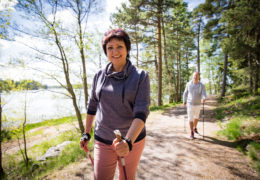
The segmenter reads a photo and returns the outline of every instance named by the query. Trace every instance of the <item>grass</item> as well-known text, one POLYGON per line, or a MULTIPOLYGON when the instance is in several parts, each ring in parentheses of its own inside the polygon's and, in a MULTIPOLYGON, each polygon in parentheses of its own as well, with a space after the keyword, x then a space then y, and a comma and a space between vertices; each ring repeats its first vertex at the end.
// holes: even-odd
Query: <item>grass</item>
POLYGON ((166 104, 161 106, 150 106, 150 111, 153 112, 153 111, 166 110, 166 109, 174 107, 178 105, 179 104, 181 103, 168 103, 170 104, 166 104))
POLYGON ((237 149, 250 157, 253 166, 257 171, 260 175, 260 147, 259 138, 257 143, 255 138, 259 137, 260 131, 260 96, 249 96, 243 92, 242 96, 237 93, 234 95, 221 101, 221 105, 216 109, 216 117, 219 121, 219 125, 223 129, 218 132, 218 134, 226 137, 230 140, 234 141, 237 145, 237 149), (226 119, 225 120, 229 119, 227 122, 222 120, 226 119))
MULTIPOLYGON (((25 166, 25 164, 21 158, 21 155, 18 153, 12 155, 8 155, 4 159, 4 168, 8 175, 8 179, 39 179, 44 176, 56 170, 64 167, 69 164, 79 160, 86 156, 85 152, 81 149, 79 145, 80 133, 74 130, 70 130, 63 133, 53 139, 44 141, 34 146, 28 150, 28 155, 30 156, 31 160, 28 167, 25 166), (44 154, 49 148, 60 144, 65 141, 73 141, 64 148, 60 156, 52 158, 42 162, 36 160, 36 158, 44 154)), ((92 150, 93 148, 93 137, 89 144, 89 149, 92 150)))
MULTIPOLYGON (((5 154, 3 161, 5 171, 8 175, 8 179, 39 179, 56 170, 61 169, 69 164, 79 160, 86 156, 85 152, 81 149, 79 145, 80 133, 75 130, 73 131, 70 130, 65 132, 54 138, 43 141, 39 139, 39 144, 27 149, 30 160, 28 167, 26 167, 21 155, 20 151, 16 153, 11 155, 5 154), (72 143, 66 146, 62 152, 60 156, 53 158, 47 160, 43 162, 37 161, 37 157, 41 156, 50 148, 62 143, 65 141, 72 141, 72 143)), ((43 129, 39 129, 36 131, 29 131, 31 130, 42 127, 44 128, 52 126, 57 126, 65 123, 70 124, 76 120, 75 116, 61 118, 48 120, 41 122, 33 124, 28 124, 25 129, 27 138, 31 137, 35 137, 44 133, 43 129)), ((23 130, 19 129, 13 129, 8 131, 4 131, 4 142, 9 141, 13 139, 17 139, 17 135, 21 136, 23 130)), ((172 103, 161 106, 156 106, 150 107, 150 111, 154 111, 165 110, 169 108, 174 107, 178 104, 172 103)), ((93 137, 89 144, 89 149, 92 150, 93 148, 93 137)))
MULTIPOLYGON (((70 123, 74 122, 77 120, 76 116, 70 116, 66 117, 54 119, 47 120, 40 122, 32 124, 27 124, 25 128, 25 132, 27 132, 33 129, 40 128, 40 127, 53 126, 57 126, 61 124, 70 123)), ((12 139, 16 139, 17 137, 17 135, 21 135, 22 133, 22 128, 14 128, 12 129, 6 130, 2 130, 3 135, 2 133, 3 142, 5 142, 12 139)), ((31 133, 30 133, 28 137, 30 136, 34 136, 38 134, 41 134, 40 129, 39 131, 31 133)), ((84 113, 82 116, 83 117, 85 117, 84 113)))

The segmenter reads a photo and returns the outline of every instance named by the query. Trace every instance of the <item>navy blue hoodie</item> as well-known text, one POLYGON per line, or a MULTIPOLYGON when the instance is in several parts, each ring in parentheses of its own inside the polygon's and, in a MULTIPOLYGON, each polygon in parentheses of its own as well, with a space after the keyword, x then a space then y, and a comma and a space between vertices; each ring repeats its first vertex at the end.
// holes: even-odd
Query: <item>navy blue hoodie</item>
MULTIPOLYGON (((132 121, 136 118, 142 119, 145 123, 147 117, 149 113, 150 97, 150 83, 148 74, 143 70, 139 69, 132 65, 131 61, 127 60, 127 64, 122 72, 112 72, 112 63, 108 64, 105 69, 101 70, 95 75, 92 86, 92 90, 88 104, 87 113, 92 115, 96 115, 95 128, 95 139, 110 145, 115 137, 113 132, 115 129, 119 129, 123 137, 128 133, 127 132, 131 125, 132 121)), ((146 134, 145 127, 139 135, 136 140, 136 142, 144 138, 146 134)))

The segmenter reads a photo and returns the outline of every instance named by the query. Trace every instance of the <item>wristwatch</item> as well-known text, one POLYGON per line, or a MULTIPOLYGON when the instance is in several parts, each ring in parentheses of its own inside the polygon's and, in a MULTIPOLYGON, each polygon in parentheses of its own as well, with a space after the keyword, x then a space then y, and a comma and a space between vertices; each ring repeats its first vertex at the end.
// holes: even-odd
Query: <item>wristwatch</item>
POLYGON ((124 139, 127 143, 129 147, 129 151, 133 150, 132 149, 132 142, 130 138, 124 138, 124 139))
POLYGON ((91 135, 88 133, 83 133, 81 138, 80 141, 84 140, 85 141, 89 141, 91 139, 91 135))

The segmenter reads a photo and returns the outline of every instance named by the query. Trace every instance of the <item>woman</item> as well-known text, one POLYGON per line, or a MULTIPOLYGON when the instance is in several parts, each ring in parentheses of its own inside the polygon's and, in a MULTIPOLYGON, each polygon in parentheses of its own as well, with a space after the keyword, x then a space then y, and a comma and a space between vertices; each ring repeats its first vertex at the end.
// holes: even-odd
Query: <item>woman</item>
MULTIPOLYGON (((94 136, 94 175, 96 180, 112 180, 114 176, 117 163, 118 161, 119 169, 119 179, 124 179, 124 171, 119 157, 124 157, 125 161, 125 167, 127 178, 129 180, 135 179, 136 172, 145 143, 146 130, 145 129, 145 122, 149 113, 150 95, 150 85, 148 73, 133 66, 129 58, 129 54, 131 47, 130 39, 127 33, 121 29, 114 29, 106 32, 102 42, 103 49, 110 63, 102 70, 101 70, 95 75, 92 86, 92 91, 87 110, 86 123, 86 128, 83 137, 88 140, 91 139, 90 134, 95 115, 96 116, 94 136), (124 140, 120 142, 116 139, 114 132, 117 128, 120 131, 124 140)), ((85 143, 81 140, 81 147, 87 150, 88 141, 85 143)))

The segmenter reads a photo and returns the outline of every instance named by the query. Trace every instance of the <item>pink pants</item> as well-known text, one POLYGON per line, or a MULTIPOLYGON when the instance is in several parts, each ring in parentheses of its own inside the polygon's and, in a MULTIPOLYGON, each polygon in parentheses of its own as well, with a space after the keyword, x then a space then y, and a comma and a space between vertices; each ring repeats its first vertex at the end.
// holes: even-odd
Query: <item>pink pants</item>
MULTIPOLYGON (((114 150, 114 148, 110 145, 105 144, 96 140, 95 139, 94 148, 94 174, 95 180, 113 180, 116 168, 118 161, 119 174, 119 178, 120 180, 124 180, 123 168, 121 162, 120 158, 119 158, 114 150)), ((133 146, 132 150, 128 155, 124 157, 125 159, 125 163, 127 178, 127 180, 134 180, 138 165, 145 145, 145 138, 133 144, 133 146)))

